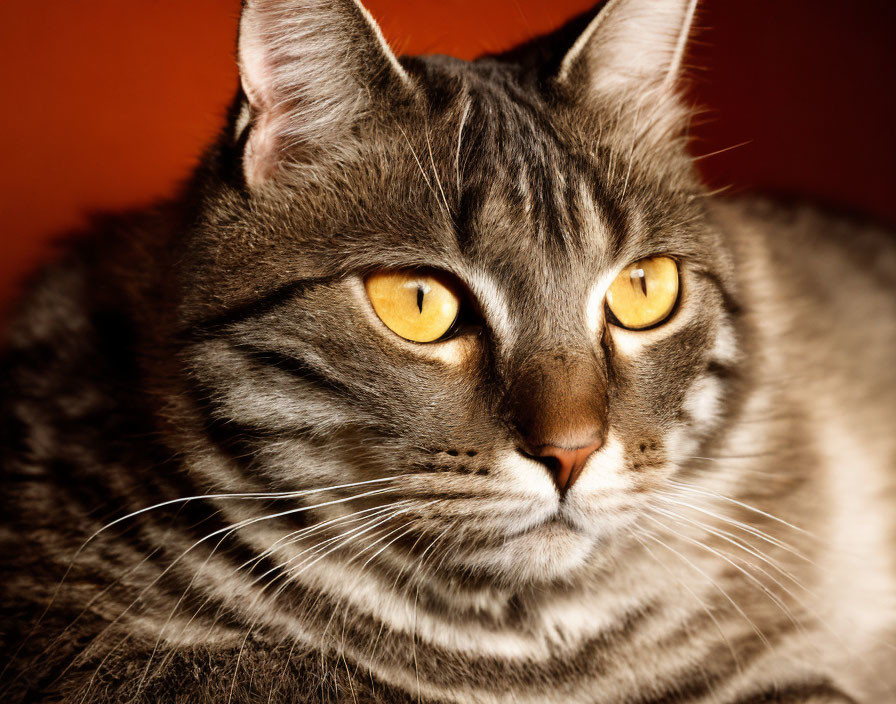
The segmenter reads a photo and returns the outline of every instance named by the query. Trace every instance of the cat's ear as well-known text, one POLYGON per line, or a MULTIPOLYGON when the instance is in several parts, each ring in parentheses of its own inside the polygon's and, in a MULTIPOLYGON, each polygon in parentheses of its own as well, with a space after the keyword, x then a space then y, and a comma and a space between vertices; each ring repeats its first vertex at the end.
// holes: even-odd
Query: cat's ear
POLYGON ((610 0, 590 23, 563 59, 557 81, 576 97, 600 99, 621 96, 626 98, 659 92, 671 92, 679 74, 687 40, 698 0, 610 0))
POLYGON ((285 160, 300 158, 303 151, 308 152, 335 144, 356 122, 373 109, 375 101, 411 91, 411 81, 386 43, 380 30, 367 10, 356 0, 244 0, 239 32, 238 57, 242 86, 247 102, 237 124, 238 133, 249 130, 244 157, 244 173, 250 187, 259 186, 274 175, 285 160))

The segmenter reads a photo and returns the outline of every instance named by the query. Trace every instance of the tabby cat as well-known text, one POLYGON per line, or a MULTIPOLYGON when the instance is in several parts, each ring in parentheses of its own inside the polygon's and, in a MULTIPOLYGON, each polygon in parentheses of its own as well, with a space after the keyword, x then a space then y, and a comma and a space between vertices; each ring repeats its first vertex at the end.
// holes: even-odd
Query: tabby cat
POLYGON ((695 10, 694 0, 615 0, 544 38, 478 61, 394 56, 370 16, 356 0, 246 0, 239 38, 241 85, 227 126, 179 197, 150 211, 103 220, 35 281, 8 334, 2 374, 2 701, 72 703, 423 702, 832 703, 896 701, 896 240, 885 230, 804 207, 718 198, 703 188, 685 148, 689 115, 679 95, 682 57, 695 10))

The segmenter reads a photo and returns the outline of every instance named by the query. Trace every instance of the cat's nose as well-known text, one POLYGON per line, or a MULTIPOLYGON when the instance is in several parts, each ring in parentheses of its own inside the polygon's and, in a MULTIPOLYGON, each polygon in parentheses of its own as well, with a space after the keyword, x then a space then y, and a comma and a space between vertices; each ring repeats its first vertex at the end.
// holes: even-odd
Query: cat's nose
POLYGON ((562 497, 579 478, 589 457, 602 446, 602 442, 598 441, 578 447, 569 448, 552 445, 543 445, 530 454, 548 467, 562 497))
POLYGON ((511 418, 518 434, 521 451, 530 458, 540 461, 550 472, 562 497, 578 479, 589 457, 602 445, 608 426, 608 411, 606 373, 599 359, 592 354, 542 353, 526 359, 520 369, 513 373, 514 380, 505 398, 507 416, 511 418))

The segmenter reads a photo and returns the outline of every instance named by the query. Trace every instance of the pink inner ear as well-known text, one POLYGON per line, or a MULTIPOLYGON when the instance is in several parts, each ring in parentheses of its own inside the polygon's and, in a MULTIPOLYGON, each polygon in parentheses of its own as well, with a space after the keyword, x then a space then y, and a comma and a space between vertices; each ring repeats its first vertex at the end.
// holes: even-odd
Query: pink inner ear
POLYGON ((247 141, 244 163, 244 175, 250 187, 259 187, 277 170, 279 161, 277 157, 278 151, 275 130, 272 123, 275 121, 269 111, 256 113, 255 121, 251 128, 250 137, 247 141))
POLYGON ((257 187, 263 184, 278 168, 277 120, 273 108, 277 103, 274 87, 274 71, 268 60, 270 51, 264 47, 259 39, 264 35, 245 18, 240 32, 239 51, 239 62, 242 88, 251 106, 252 123, 250 136, 247 142, 244 163, 244 174, 250 187, 257 187))
POLYGON ((273 69, 265 64, 266 51, 259 41, 259 33, 255 27, 251 27, 249 21, 245 20, 240 28, 239 51, 239 64, 242 86, 254 111, 261 112, 273 104, 273 69))
POLYGON ((561 67, 560 79, 564 81, 573 64, 585 63, 591 90, 597 93, 629 93, 661 86, 665 90, 672 86, 677 76, 697 4, 697 0, 613 0, 598 14, 567 55, 561 67))
POLYGON ((367 87, 373 79, 380 83, 384 74, 391 74, 396 83, 410 89, 407 76, 385 43, 374 21, 357 0, 249 0, 244 7, 240 28, 239 61, 243 89, 251 105, 253 122, 244 161, 244 171, 250 185, 258 185, 278 169, 288 150, 331 142, 366 110, 374 97, 367 87))

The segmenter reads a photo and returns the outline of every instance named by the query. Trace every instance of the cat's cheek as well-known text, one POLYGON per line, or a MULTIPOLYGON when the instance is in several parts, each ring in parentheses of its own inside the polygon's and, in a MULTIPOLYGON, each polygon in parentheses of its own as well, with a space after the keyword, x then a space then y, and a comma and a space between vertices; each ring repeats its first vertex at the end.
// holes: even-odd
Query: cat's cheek
POLYGON ((722 411, 722 384, 718 378, 711 376, 703 376, 696 379, 688 389, 683 400, 682 409, 686 415, 694 432, 701 435, 709 430, 717 423, 722 411))
POLYGON ((678 425, 666 435, 665 442, 667 450, 667 457, 670 465, 679 466, 683 464, 697 452, 700 444, 700 438, 691 428, 686 425, 678 425))
POLYGON ((665 433, 664 440, 666 459, 670 466, 677 467, 685 464, 699 452, 701 443, 714 432, 722 418, 724 411, 724 385, 718 377, 705 375, 696 378, 685 391, 678 414, 679 420, 672 428, 665 433))

